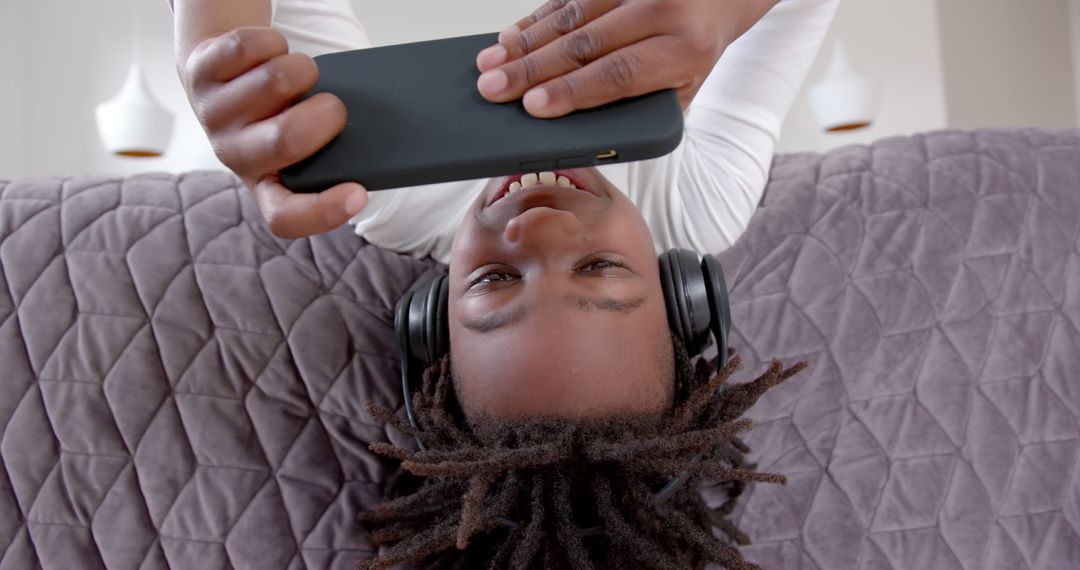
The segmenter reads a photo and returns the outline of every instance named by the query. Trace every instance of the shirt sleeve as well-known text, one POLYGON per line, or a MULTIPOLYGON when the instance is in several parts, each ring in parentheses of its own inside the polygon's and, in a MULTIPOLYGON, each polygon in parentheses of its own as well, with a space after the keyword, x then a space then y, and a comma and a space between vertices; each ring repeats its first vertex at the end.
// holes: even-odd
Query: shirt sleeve
POLYGON ((672 153, 660 158, 630 165, 624 189, 641 210, 652 231, 657 252, 678 246, 712 254, 727 248, 742 234, 762 197, 782 123, 822 43, 840 0, 782 0, 745 34, 727 48, 687 110, 683 143, 672 153))
POLYGON ((313 57, 321 54, 371 47, 371 43, 364 27, 355 14, 349 0, 272 0, 272 27, 282 33, 288 41, 291 51, 305 53, 313 57))

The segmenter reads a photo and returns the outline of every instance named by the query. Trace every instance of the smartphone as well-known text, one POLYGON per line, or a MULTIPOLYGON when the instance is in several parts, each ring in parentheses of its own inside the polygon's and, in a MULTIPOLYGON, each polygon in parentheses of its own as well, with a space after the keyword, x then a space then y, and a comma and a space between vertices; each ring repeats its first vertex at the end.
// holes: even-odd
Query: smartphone
POLYGON ((483 99, 477 90, 476 54, 497 41, 495 33, 335 53, 315 57, 321 77, 307 97, 323 91, 338 95, 347 107, 348 121, 344 131, 316 154, 281 171, 283 183, 295 192, 317 192, 346 181, 356 181, 373 190, 647 159, 670 153, 680 143, 683 126, 683 114, 674 90, 665 90, 552 119, 537 119, 527 114, 520 100, 499 105, 483 99))

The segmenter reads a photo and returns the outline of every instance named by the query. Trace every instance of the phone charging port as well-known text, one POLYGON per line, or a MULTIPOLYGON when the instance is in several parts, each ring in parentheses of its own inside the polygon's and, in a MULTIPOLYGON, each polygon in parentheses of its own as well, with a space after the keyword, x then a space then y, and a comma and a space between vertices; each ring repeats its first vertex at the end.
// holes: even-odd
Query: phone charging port
POLYGON ((618 152, 613 149, 611 150, 601 152, 596 154, 596 160, 598 163, 607 162, 615 160, 618 156, 618 152))

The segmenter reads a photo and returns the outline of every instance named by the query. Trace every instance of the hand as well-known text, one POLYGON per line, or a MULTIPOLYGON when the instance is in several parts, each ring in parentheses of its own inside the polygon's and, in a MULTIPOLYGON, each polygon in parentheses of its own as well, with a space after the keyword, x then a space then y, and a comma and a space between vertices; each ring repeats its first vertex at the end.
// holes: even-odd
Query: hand
POLYGON ((683 108, 687 107, 727 45, 745 30, 741 28, 747 15, 746 4, 762 4, 762 0, 549 0, 535 12, 500 34, 498 44, 481 51, 476 63, 482 73, 477 87, 484 97, 493 102, 507 102, 523 96, 525 109, 536 117, 549 118, 666 88, 676 88, 683 108))
POLYGON ((199 44, 179 66, 180 77, 196 115, 209 137, 218 158, 237 174, 254 195, 272 233, 283 238, 295 238, 330 231, 361 211, 367 202, 367 191, 357 183, 340 184, 316 194, 295 194, 281 184, 277 171, 310 156, 340 133, 346 122, 346 109, 336 96, 322 92, 294 106, 289 105, 315 85, 319 69, 307 54, 288 53, 287 41, 279 32, 264 27, 243 27, 208 39, 199 44))

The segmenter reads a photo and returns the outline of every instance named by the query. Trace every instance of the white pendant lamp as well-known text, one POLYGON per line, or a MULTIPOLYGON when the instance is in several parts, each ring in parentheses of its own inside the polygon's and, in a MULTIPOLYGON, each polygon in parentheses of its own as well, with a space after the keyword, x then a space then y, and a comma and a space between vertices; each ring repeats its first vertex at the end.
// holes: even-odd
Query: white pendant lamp
POLYGON ((842 44, 838 40, 834 46, 829 67, 825 77, 813 86, 808 93, 809 102, 813 113, 822 129, 827 132, 841 132, 855 130, 867 127, 872 124, 877 109, 878 97, 873 82, 859 74, 852 65, 842 44))
POLYGON ((158 157, 164 153, 171 137, 173 125, 173 114, 156 100, 150 91, 141 63, 138 27, 136 23, 133 59, 124 85, 115 97, 97 106, 95 114, 99 133, 105 148, 112 154, 128 157, 158 157))

